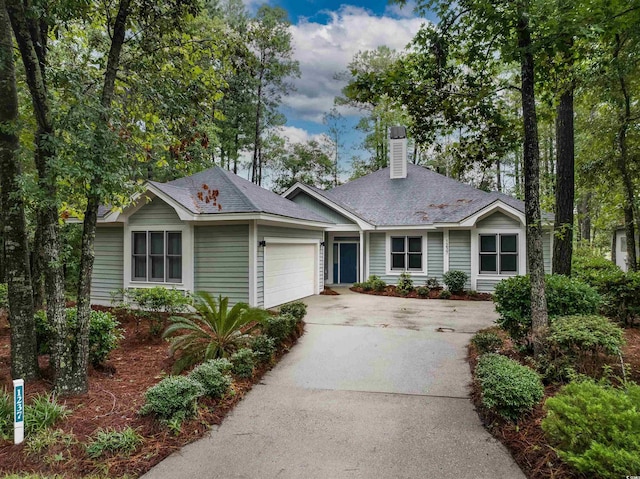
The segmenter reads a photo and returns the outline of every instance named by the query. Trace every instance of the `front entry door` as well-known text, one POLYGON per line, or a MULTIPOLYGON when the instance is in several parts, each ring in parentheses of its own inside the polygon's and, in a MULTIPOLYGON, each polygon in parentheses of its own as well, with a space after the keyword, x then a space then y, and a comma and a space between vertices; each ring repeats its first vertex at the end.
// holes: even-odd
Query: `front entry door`
POLYGON ((355 283, 358 279, 358 244, 354 243, 339 243, 338 247, 339 253, 339 283, 355 283))

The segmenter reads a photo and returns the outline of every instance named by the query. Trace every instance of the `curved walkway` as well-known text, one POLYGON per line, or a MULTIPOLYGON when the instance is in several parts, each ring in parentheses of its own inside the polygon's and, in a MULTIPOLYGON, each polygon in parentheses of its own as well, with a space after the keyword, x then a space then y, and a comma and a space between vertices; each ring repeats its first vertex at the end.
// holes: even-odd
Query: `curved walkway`
POLYGON ((484 430, 468 397, 469 370, 465 359, 467 343, 473 332, 490 325, 495 318, 492 303, 392 298, 356 294, 344 289, 339 296, 314 296, 304 300, 308 305, 306 333, 292 350, 237 406, 220 427, 213 427, 210 435, 184 448, 152 469, 145 478, 374 478, 428 478, 519 479, 525 477, 504 447, 484 430))

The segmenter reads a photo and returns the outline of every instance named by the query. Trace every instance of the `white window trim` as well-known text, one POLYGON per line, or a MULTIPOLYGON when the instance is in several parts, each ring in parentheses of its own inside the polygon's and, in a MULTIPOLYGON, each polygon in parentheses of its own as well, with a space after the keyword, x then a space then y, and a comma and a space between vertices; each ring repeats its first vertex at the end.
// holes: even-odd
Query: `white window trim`
POLYGON ((501 280, 510 277, 526 274, 526 235, 524 229, 512 228, 505 229, 487 228, 480 228, 471 231, 471 289, 476 290, 478 279, 487 280, 501 280), (494 274, 480 273, 480 259, 479 261, 480 239, 480 235, 495 235, 497 234, 516 234, 518 239, 518 270, 513 273, 494 274))
POLYGON ((427 248, 428 242, 427 237, 428 233, 426 231, 406 230, 400 230, 396 231, 394 231, 385 233, 385 263, 386 275, 395 276, 399 276, 403 273, 408 273, 412 275, 428 275, 428 270, 427 266, 428 254, 427 248), (401 237, 403 236, 410 237, 421 237, 422 241, 422 270, 411 270, 407 269, 401 270, 391 268, 391 237, 401 237))
POLYGON ((194 245, 194 241, 193 226, 185 224, 147 225, 132 225, 126 224, 124 228, 124 261, 123 284, 125 289, 134 288, 150 288, 159 286, 192 292, 194 288, 194 269, 193 265, 194 245), (172 231, 181 232, 182 236, 182 282, 175 283, 171 282, 135 281, 132 280, 132 234, 134 231, 138 232, 165 231, 163 232, 172 231))

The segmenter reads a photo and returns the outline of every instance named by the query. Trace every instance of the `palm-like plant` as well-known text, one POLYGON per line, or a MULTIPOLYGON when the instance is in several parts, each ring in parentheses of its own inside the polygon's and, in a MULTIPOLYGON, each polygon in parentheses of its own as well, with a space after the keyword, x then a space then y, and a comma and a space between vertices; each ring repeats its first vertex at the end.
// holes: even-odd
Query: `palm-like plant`
POLYGON ((177 316, 170 318, 172 322, 164 332, 163 337, 169 338, 172 355, 179 351, 181 355, 174 365, 174 373, 178 373, 190 366, 207 360, 230 356, 249 335, 254 328, 263 323, 267 316, 266 311, 258 308, 252 308, 246 303, 236 303, 232 308, 228 308, 229 298, 220 296, 217 302, 208 292, 197 292, 194 297, 194 305, 196 312, 188 317, 177 316), (252 322, 256 323, 251 327, 252 322))

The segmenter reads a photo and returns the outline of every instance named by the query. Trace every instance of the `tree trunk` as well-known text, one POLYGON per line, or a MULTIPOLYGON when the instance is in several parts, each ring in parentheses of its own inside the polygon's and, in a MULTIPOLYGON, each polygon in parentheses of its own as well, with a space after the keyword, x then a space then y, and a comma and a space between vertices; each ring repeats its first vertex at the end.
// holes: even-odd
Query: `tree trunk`
POLYGON ((578 205, 579 241, 583 243, 591 244, 591 219, 590 204, 592 193, 587 191, 581 199, 578 205))
POLYGON ((15 37, 19 48, 32 101, 34 115, 37 125, 35 137, 35 163, 38 174, 38 186, 43 196, 39 209, 42 220, 42 243, 45 260, 44 267, 47 318, 54 330, 54 336, 51 347, 51 362, 55 373, 54 384, 58 387, 57 377, 68 363, 70 350, 67 339, 66 313, 64 306, 64 281, 62 263, 60 255, 60 238, 58 216, 56 173, 52 168, 55 153, 52 139, 55 135, 50 111, 49 96, 45 82, 46 32, 41 31, 44 25, 27 14, 24 4, 19 0, 5 0, 15 37))
POLYGON ((535 81, 531 34, 529 29, 528 8, 528 0, 523 0, 519 3, 518 36, 518 46, 520 51, 521 69, 521 90, 524 133, 523 158, 524 162, 525 202, 527 258, 531 285, 531 316, 532 324, 531 337, 536 354, 540 353, 540 340, 548 324, 547 304, 545 294, 545 285, 540 204, 539 151, 534 85, 535 81))
MULTIPOLYGON (((93 175, 87 197, 87 204, 84 216, 77 298, 77 322, 75 334, 77 347, 72 362, 64 379, 65 392, 72 393, 83 393, 88 390, 89 342, 89 327, 91 292, 91 280, 95 256, 94 248, 98 209, 101 198, 99 191, 102 182, 100 173, 104 160, 101 156, 95 159, 96 174, 93 175)), ((102 128, 108 128, 108 110, 111 106, 114 92, 115 81, 120 61, 120 56, 125 37, 127 18, 129 14, 130 0, 121 0, 115 21, 104 79, 100 105, 104 108, 102 128)))
POLYGON ((45 260, 43 252, 43 240, 44 218, 42 214, 37 214, 36 221, 36 225, 31 256, 31 264, 34 310, 40 310, 44 308, 45 300, 45 289, 44 278, 45 260))
POLYGON ((8 290, 9 320, 11 327, 11 374, 14 379, 20 378, 31 380, 39 376, 33 303, 24 203, 20 185, 21 168, 17 153, 19 148, 18 125, 18 100, 13 59, 13 47, 10 22, 5 6, 4 0, 0 0, 0 126, 0 190, 1 194, 0 199, 4 244, 4 260, 8 290))
POLYGON ((573 89, 571 85, 562 93, 557 110, 556 132, 557 154, 557 167, 555 197, 556 201, 555 210, 554 239, 553 244, 552 269, 554 274, 571 275, 571 268, 573 247, 574 203, 575 191, 574 158, 573 89))
POLYGON ((501 167, 501 163, 500 159, 496 159, 496 189, 498 192, 502 192, 502 182, 501 167))
POLYGON ((261 124, 262 102, 262 92, 263 68, 261 67, 258 84, 257 95, 256 116, 254 136, 254 144, 252 164, 252 172, 251 181, 256 184, 258 180, 258 174, 259 152, 261 147, 260 143, 261 135, 261 124))

